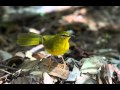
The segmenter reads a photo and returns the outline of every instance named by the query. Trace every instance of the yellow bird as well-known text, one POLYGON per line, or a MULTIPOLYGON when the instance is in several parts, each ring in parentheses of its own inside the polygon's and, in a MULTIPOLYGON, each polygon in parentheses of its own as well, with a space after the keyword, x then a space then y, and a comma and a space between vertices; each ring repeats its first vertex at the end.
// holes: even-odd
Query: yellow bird
MULTIPOLYGON (((64 31, 57 34, 53 35, 45 35, 41 36, 41 35, 29 33, 30 34, 24 34, 20 35, 17 41, 18 44, 22 46, 27 46, 36 45, 40 43, 40 36, 42 37, 42 43, 44 46, 46 51, 52 55, 52 56, 56 56, 63 55, 69 50, 69 42, 70 36, 68 32, 64 31)), ((62 56, 62 58, 64 65, 64 69, 66 64, 63 58, 62 56)))

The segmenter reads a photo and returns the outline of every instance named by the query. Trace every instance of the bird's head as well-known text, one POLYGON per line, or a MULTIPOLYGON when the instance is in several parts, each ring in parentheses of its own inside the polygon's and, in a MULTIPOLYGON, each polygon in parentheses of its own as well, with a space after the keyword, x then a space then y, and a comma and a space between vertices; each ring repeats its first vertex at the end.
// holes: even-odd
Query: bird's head
POLYGON ((71 36, 70 35, 68 32, 64 31, 60 32, 57 34, 61 39, 64 39, 69 40, 71 36))

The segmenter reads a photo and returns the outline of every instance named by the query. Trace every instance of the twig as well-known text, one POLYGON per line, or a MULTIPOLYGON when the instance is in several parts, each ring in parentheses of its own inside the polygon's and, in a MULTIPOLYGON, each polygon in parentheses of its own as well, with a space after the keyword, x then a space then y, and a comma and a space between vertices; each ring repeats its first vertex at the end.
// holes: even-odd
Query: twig
POLYGON ((13 74, 5 70, 1 69, 0 70, 1 71, 2 71, 9 74, 13 74))
POLYGON ((7 79, 8 76, 12 74, 8 74, 6 75, 5 75, 1 77, 0 76, 0 80, 4 78, 7 79))
POLYGON ((43 48, 44 46, 41 44, 29 50, 30 52, 34 53, 39 50, 43 48))
POLYGON ((13 76, 19 76, 22 70, 23 69, 20 69, 14 73, 13 72, 13 76))
POLYGON ((9 73, 5 75, 1 77, 0 76, 0 80, 4 78, 7 79, 8 76, 11 75, 15 76, 19 76, 19 75, 21 71, 21 69, 15 72, 16 73, 11 73, 2 69, 0 69, 2 71, 7 73, 9 73))
POLYGON ((18 70, 15 68, 4 65, 0 64, 0 67, 5 68, 7 68, 13 70, 18 70))

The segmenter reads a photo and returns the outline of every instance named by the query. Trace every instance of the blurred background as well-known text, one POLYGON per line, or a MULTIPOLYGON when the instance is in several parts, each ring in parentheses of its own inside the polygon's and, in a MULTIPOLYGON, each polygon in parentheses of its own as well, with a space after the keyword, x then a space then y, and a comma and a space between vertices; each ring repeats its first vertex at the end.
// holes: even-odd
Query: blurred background
POLYGON ((60 31, 70 31, 76 37, 71 38, 70 43, 70 49, 71 51, 67 54, 64 56, 69 56, 78 59, 85 57, 90 54, 102 54, 107 55, 107 52, 112 52, 111 56, 112 55, 117 56, 120 52, 120 6, 0 6, 0 49, 4 51, 8 52, 13 55, 17 52, 19 51, 26 50, 29 48, 27 47, 21 47, 16 44, 16 42, 17 38, 20 33, 26 33, 31 31, 34 32, 44 35, 49 34, 55 34, 60 31))

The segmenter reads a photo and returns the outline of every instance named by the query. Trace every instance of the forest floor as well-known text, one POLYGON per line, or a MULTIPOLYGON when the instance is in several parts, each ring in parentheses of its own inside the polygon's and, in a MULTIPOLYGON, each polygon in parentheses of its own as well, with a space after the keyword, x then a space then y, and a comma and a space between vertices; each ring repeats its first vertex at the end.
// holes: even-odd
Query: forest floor
POLYGON ((120 23, 119 16, 120 12, 118 12, 120 8, 119 6, 107 6, 109 7, 101 6, 82 6, 78 7, 74 7, 63 10, 53 12, 44 14, 35 15, 27 17, 24 17, 24 14, 19 16, 17 14, 13 16, 9 16, 12 17, 11 21, 0 22, 0 79, 0 83, 3 84, 116 84, 120 83, 120 46, 120 28, 119 21, 120 23), (60 31, 68 31, 75 36, 70 39, 70 49, 68 53, 64 54, 64 58, 67 64, 66 69, 62 69, 61 58, 55 57, 51 57, 54 61, 52 66, 50 69, 45 65, 49 63, 50 56, 44 52, 44 48, 41 44, 37 46, 27 47, 23 47, 16 44, 17 37, 21 33, 27 33, 31 31, 36 32, 42 35, 50 35, 58 33, 60 31))

